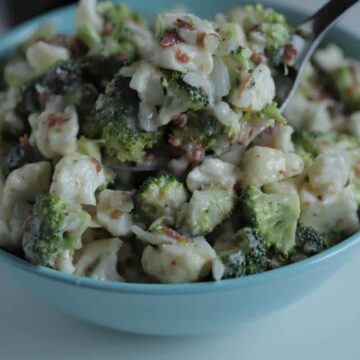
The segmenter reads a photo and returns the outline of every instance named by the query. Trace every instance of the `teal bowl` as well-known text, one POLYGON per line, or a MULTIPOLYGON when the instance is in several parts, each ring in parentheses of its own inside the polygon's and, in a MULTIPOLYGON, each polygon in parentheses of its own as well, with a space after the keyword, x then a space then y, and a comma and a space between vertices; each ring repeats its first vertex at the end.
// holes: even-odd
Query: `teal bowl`
MULTIPOLYGON (((354 256, 360 245, 360 234, 356 234, 347 240, 317 256, 283 268, 244 278, 211 283, 204 283, 177 285, 155 285, 103 282, 69 275, 45 268, 34 266, 23 260, 0 250, 0 267, 31 292, 64 312, 87 321, 103 326, 132 333, 159 335, 187 335, 227 331, 281 309, 295 302, 317 288, 338 271, 354 256)), ((13 51, 15 46, 30 34, 41 22, 51 20, 58 24, 59 30, 63 32, 70 32, 74 30, 74 7, 67 7, 37 18, 20 26, 0 39, 0 57, 5 57, 13 51)), ((201 1, 182 0, 181 2, 192 11, 205 17, 211 17, 216 13, 239 5, 239 0, 206 0, 206 7, 201 1)), ((131 0, 134 9, 140 11, 148 17, 159 11, 177 5, 180 0, 131 0)), ((340 44, 348 54, 360 58, 360 44, 359 39, 343 31, 334 30, 329 39, 340 44)), ((303 13, 292 11, 285 8, 280 8, 294 24, 301 21, 306 17, 303 13)))

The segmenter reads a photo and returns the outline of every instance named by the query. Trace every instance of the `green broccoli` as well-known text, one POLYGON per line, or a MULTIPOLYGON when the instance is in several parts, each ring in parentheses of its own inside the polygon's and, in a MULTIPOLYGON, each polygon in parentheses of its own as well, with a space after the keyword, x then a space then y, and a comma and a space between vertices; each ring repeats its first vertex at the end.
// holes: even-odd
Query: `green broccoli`
POLYGON ((338 93, 342 101, 346 104, 347 108, 351 111, 356 111, 360 110, 360 84, 350 66, 344 66, 336 69, 331 75, 338 93))
POLYGON ((185 204, 188 198, 188 194, 184 184, 171 175, 165 173, 147 179, 141 186, 135 195, 136 211, 151 222, 164 216, 173 217, 177 211, 185 204))
POLYGON ((23 246, 26 258, 36 265, 49 266, 54 266, 57 255, 66 250, 74 249, 76 243, 88 227, 91 221, 90 215, 83 211, 78 211, 68 212, 65 205, 59 197, 46 194, 42 194, 37 197, 31 215, 24 228, 23 246))
POLYGON ((225 220, 230 217, 235 206, 236 198, 234 191, 231 189, 222 188, 218 186, 211 186, 204 190, 194 192, 189 202, 180 209, 177 215, 176 222, 176 226, 192 236, 205 235, 210 233, 220 224, 225 220))
POLYGON ((244 115, 244 120, 249 123, 255 123, 261 121, 273 120, 281 124, 286 125, 287 121, 281 113, 277 103, 273 102, 265 106, 265 108, 261 111, 257 112, 251 111, 246 112, 244 115))
POLYGON ((325 250, 327 246, 326 247, 325 236, 319 233, 318 231, 311 227, 304 226, 299 224, 296 231, 296 240, 295 252, 302 254, 306 256, 312 256, 317 254, 325 250))
POLYGON ((225 265, 225 271, 224 278, 228 279, 231 278, 235 278, 247 275, 250 275, 266 271, 271 263, 267 253, 267 246, 264 238, 257 229, 247 227, 238 231, 234 236, 233 241, 237 241, 237 247, 234 249, 225 251, 219 255, 225 265))
POLYGON ((101 140, 108 156, 121 162, 140 162, 146 149, 151 149, 157 142, 161 134, 160 131, 147 132, 138 127, 137 119, 139 100, 136 92, 129 88, 129 80, 120 76, 116 76, 112 82, 108 84, 105 94, 97 102, 95 112, 84 121, 81 124, 82 133, 89 138, 97 138, 101 140))
POLYGON ((171 142, 175 143, 178 146, 184 148, 186 145, 191 144, 203 145, 208 148, 212 148, 226 131, 224 126, 207 110, 202 110, 204 111, 192 112, 188 114, 186 123, 184 127, 174 127, 171 133, 171 142))
POLYGON ((196 111, 206 109, 209 104, 209 97, 199 89, 186 83, 183 79, 183 74, 176 71, 169 71, 168 76, 162 79, 162 84, 166 93, 164 103, 160 111, 158 121, 160 125, 166 125, 175 117, 189 110, 194 110, 196 111))
POLYGON ((82 83, 82 74, 81 69, 76 62, 71 60, 57 64, 50 68, 42 75, 26 82, 21 88, 21 99, 19 103, 19 111, 23 114, 29 114, 40 111, 44 108, 44 104, 41 99, 41 95, 38 89, 49 92, 49 94, 62 95, 67 95, 70 97, 78 88, 82 83))
POLYGON ((241 214, 246 223, 250 226, 258 229, 265 239, 268 247, 273 246, 286 256, 288 255, 295 245, 295 239, 297 224, 300 214, 300 203, 298 194, 294 193, 282 194, 266 194, 254 186, 249 186, 243 192, 240 201, 241 214))
POLYGON ((249 5, 245 7, 245 18, 243 24, 244 29, 249 37, 253 31, 258 31, 262 33, 266 40, 266 50, 270 55, 274 55, 284 47, 286 43, 290 40, 293 30, 289 24, 288 24, 285 16, 271 9, 267 8, 260 4, 255 5, 249 5))

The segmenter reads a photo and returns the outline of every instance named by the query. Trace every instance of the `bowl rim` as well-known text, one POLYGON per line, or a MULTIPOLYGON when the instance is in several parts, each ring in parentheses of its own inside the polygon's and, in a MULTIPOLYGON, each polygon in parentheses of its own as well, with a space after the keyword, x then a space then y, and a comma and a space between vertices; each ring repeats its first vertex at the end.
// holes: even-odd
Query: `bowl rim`
MULTIPOLYGON (((48 280, 53 280, 65 284, 93 290, 124 294, 163 295, 196 294, 231 291, 241 288, 253 287, 266 282, 276 281, 282 278, 286 278, 303 271, 319 266, 324 262, 351 250, 360 244, 360 231, 340 243, 326 250, 319 254, 301 261, 276 269, 257 274, 235 279, 222 280, 217 282, 203 282, 179 284, 143 284, 120 282, 102 281, 65 273, 52 269, 40 266, 33 265, 27 261, 0 248, 0 265, 5 264, 48 280)), ((68 16, 70 12, 72 13, 77 4, 73 4, 53 10, 39 16, 33 18, 17 26, 3 35, 0 39, 0 58, 2 57, 2 53, 14 48, 14 44, 18 44, 23 39, 42 22, 53 20, 57 16, 68 16)), ((347 30, 340 27, 336 27, 336 33, 342 37, 346 37, 352 42, 360 42, 360 37, 347 30)), ((303 16, 307 16, 304 11, 284 5, 272 5, 276 8, 282 9, 296 15, 303 16)), ((271 2, 265 1, 268 5, 272 6, 271 2)))

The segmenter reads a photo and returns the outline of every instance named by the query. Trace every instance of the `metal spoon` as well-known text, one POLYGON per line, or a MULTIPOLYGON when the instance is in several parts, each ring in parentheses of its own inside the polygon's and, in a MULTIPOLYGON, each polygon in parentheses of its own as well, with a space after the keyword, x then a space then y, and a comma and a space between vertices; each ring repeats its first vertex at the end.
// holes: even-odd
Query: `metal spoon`
MULTIPOLYGON (((358 0, 329 0, 321 9, 308 19, 297 27, 293 37, 289 44, 296 50, 296 54, 292 60, 291 65, 287 74, 283 70, 278 69, 273 71, 273 76, 276 87, 276 99, 282 113, 299 86, 302 74, 308 61, 318 47, 321 41, 326 34, 339 20, 345 13, 348 10, 358 2, 358 0)), ((140 165, 118 164, 111 162, 105 164, 117 171, 144 172, 151 172, 166 169, 168 166, 168 161, 164 160, 160 161, 155 160, 154 162, 140 165)), ((259 131, 255 131, 252 137, 247 144, 238 143, 230 146, 220 154, 209 155, 208 158, 221 156, 234 151, 238 152, 245 148, 264 129, 259 129, 259 131)))

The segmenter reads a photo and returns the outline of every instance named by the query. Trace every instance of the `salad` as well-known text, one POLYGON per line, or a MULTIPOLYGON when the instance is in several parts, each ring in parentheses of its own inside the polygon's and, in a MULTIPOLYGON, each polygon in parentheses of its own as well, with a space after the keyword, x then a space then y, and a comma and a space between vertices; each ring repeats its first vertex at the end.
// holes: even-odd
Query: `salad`
POLYGON ((218 15, 210 22, 180 9, 159 14, 153 25, 147 25, 138 13, 132 12, 127 6, 93 0, 81 0, 76 11, 76 33, 59 35, 52 24, 44 24, 22 44, 4 66, 0 96, 1 169, 0 184, 0 247, 33 263, 68 273, 100 280, 145 283, 184 283, 237 278, 270 270, 313 256, 342 241, 360 229, 358 210, 360 203, 360 62, 347 58, 335 44, 319 50, 308 67, 298 92, 282 116, 274 99, 276 90, 271 69, 282 67, 286 72, 297 52, 290 42, 294 31, 283 15, 260 5, 251 5, 218 15), (135 172, 117 166, 150 165, 166 157, 165 171, 135 172), (230 145, 238 143, 244 146, 225 154, 230 145))

